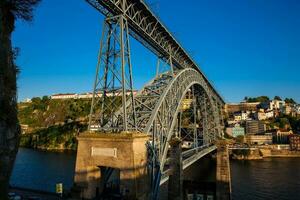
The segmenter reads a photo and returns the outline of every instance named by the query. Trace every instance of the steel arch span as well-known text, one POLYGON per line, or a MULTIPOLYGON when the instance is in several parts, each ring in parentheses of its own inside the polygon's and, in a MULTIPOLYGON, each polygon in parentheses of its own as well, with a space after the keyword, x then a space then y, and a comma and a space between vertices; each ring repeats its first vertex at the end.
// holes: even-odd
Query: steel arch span
POLYGON ((215 104, 208 87, 200 73, 193 69, 189 68, 177 72, 163 91, 154 108, 148 118, 138 125, 142 125, 142 132, 153 136, 153 146, 158 152, 158 158, 160 162, 160 169, 163 173, 165 164, 167 160, 167 156, 170 139, 173 137, 180 137, 180 139, 185 140, 179 132, 181 131, 178 123, 182 123, 178 120, 178 116, 184 98, 186 97, 186 93, 190 90, 194 90, 194 97, 193 101, 200 110, 202 117, 205 121, 206 125, 211 125, 205 129, 202 129, 202 136, 204 140, 202 143, 196 145, 197 141, 198 132, 193 132, 195 140, 194 139, 192 149, 212 143, 221 135, 220 131, 217 127, 220 125, 217 107, 215 104))
POLYGON ((172 170, 172 141, 181 141, 177 145, 180 152, 182 147, 183 152, 176 154, 181 156, 183 169, 190 165, 201 157, 216 149, 214 142, 222 137, 223 119, 222 108, 225 102, 202 72, 197 65, 143 1, 137 0, 87 0, 90 4, 105 15, 104 24, 98 57, 89 121, 89 131, 99 131, 103 133, 139 132, 147 135, 147 154, 146 159, 151 170, 151 182, 153 196, 157 195, 158 186, 167 179, 172 170), (159 60, 166 62, 170 67, 170 71, 160 74, 157 66, 157 75, 135 95, 133 89, 133 83, 131 57, 129 40, 130 36, 136 39, 156 54, 159 60))
MULTIPOLYGON (((126 106, 127 111, 130 112, 135 108, 135 119, 132 115, 127 117, 128 126, 128 130, 137 131, 150 135, 151 140, 148 145, 149 151, 152 152, 149 161, 155 160, 156 163, 152 163, 152 166, 159 166, 159 170, 162 175, 167 174, 169 170, 167 164, 169 160, 168 155, 170 139, 174 137, 180 138, 183 142, 187 141, 192 144, 183 153, 183 158, 187 160, 195 153, 195 150, 206 148, 221 137, 221 110, 222 104, 216 100, 202 76, 199 72, 191 68, 188 68, 176 71, 163 73, 157 76, 142 88, 134 98, 134 107, 129 100, 126 106), (194 111, 194 118, 198 119, 189 123, 193 126, 192 130, 181 133, 181 122, 178 116, 181 112, 182 104, 188 93, 192 93, 191 99, 194 111)), ((121 108, 116 113, 115 120, 108 121, 103 127, 106 131, 110 132, 116 129, 110 127, 118 127, 122 130, 122 123, 123 109, 121 108)))

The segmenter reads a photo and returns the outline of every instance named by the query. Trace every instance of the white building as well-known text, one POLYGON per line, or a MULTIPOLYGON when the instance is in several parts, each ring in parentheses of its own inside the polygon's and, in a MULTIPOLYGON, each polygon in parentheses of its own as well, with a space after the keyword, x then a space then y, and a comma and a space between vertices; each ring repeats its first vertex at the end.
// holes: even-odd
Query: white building
POLYGON ((93 97, 93 93, 81 93, 83 94, 78 94, 77 98, 78 97, 80 99, 88 98, 92 98, 93 97))
POLYGON ((267 119, 266 114, 264 111, 260 111, 256 113, 255 114, 255 118, 258 120, 266 120, 267 119))
POLYGON ((248 119, 249 117, 249 113, 247 112, 242 112, 241 115, 241 120, 245 120, 244 121, 248 119))
POLYGON ((283 113, 287 115, 290 115, 292 111, 292 107, 289 105, 285 105, 285 107, 283 109, 283 113))
MULTIPOLYGON (((93 97, 93 93, 84 93, 80 94, 72 93, 67 93, 63 94, 55 94, 51 95, 51 99, 91 99, 93 97)), ((120 92, 115 93, 116 96, 121 96, 122 94, 121 90, 120 92)), ((102 96, 102 92, 98 92, 100 93, 97 93, 96 97, 100 97, 102 96)), ((113 96, 113 94, 112 92, 108 92, 107 95, 108 97, 113 96)), ((137 92, 135 89, 133 92, 133 95, 136 95, 137 93, 137 92)), ((130 92, 128 91, 127 90, 126 95, 130 95, 130 92)))
POLYGON ((22 102, 27 103, 31 103, 33 101, 29 98, 27 98, 22 102))
POLYGON ((238 122, 242 120, 242 116, 241 113, 235 113, 234 116, 234 121, 238 122))
POLYGON ((267 119, 274 118, 274 111, 272 110, 268 110, 264 112, 266 113, 265 114, 267 119))
POLYGON ((67 93, 63 94, 57 94, 51 95, 51 99, 73 99, 77 98, 78 94, 74 93, 67 93))
POLYGON ((285 105, 285 101, 276 100, 272 100, 271 102, 270 100, 270 107, 269 105, 270 110, 277 110, 275 109, 279 110, 282 110, 285 105))
POLYGON ((299 104, 296 106, 296 110, 297 114, 300 114, 300 104, 299 104))

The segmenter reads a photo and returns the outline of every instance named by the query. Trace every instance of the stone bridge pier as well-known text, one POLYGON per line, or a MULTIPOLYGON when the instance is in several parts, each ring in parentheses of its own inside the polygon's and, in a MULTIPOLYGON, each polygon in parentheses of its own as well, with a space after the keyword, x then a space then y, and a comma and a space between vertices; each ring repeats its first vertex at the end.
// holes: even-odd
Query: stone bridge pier
POLYGON ((187 200, 191 198, 199 198, 192 195, 204 195, 201 197, 205 200, 211 199, 211 197, 216 200, 231 200, 231 182, 229 157, 228 148, 226 142, 222 141, 218 141, 216 145, 218 150, 197 161, 189 167, 183 170, 182 161, 182 157, 178 154, 182 152, 180 142, 177 140, 171 140, 170 145, 171 171, 168 182, 168 200, 178 200, 182 199, 187 200), (207 167, 203 167, 204 164, 207 167), (205 177, 209 179, 205 180, 205 177))
MULTIPOLYGON (((78 146, 75 171, 74 184, 78 191, 77 196, 81 199, 94 199, 101 195, 116 194, 121 196, 125 199, 132 200, 138 199, 143 200, 149 200, 151 191, 150 180, 147 167, 147 149, 146 144, 150 137, 145 134, 130 132, 125 132, 118 134, 96 133, 98 134, 84 133, 78 137, 78 146)), ((186 180, 185 173, 191 166, 183 170, 182 151, 181 140, 177 138, 170 140, 170 172, 167 184, 167 191, 165 191, 169 200, 179 200, 188 198, 183 182, 186 180)), ((213 164, 214 168, 208 168, 208 171, 215 170, 214 175, 215 184, 214 195, 214 199, 219 200, 231 200, 230 169, 228 151, 227 145, 219 141, 217 148, 213 164)), ((195 164, 189 176, 195 177, 194 172, 199 173, 204 173, 195 164)), ((199 188, 192 183, 192 190, 196 188, 199 192, 199 188)), ((199 159, 198 164, 203 165, 203 160, 199 159)), ((195 184, 199 178, 195 178, 195 184)))
POLYGON ((220 141, 217 145, 217 150, 216 161, 217 159, 216 168, 216 196, 217 200, 227 200, 231 199, 231 183, 230 164, 228 148, 228 147, 226 143, 222 141, 220 141))
POLYGON ((95 134, 85 133, 78 137, 78 148, 77 152, 74 182, 75 187, 79 190, 79 198, 92 199, 100 195, 102 192, 105 193, 117 191, 121 191, 121 195, 127 199, 147 199, 147 196, 150 192, 150 188, 148 179, 146 166, 147 162, 147 155, 146 142, 149 139, 147 135, 138 133, 128 133, 115 134, 99 133, 95 134), (111 188, 106 188, 106 184, 111 184, 111 188))

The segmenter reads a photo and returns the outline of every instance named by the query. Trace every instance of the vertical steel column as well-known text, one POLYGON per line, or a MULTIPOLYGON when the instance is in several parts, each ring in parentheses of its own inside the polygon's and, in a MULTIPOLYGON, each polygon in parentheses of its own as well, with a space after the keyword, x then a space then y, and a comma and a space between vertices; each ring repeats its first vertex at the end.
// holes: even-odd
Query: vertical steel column
POLYGON ((156 77, 158 77, 159 73, 160 60, 159 56, 157 60, 156 71, 156 77))
POLYGON ((220 121, 222 130, 221 131, 221 135, 223 139, 224 137, 224 126, 225 128, 224 119, 224 115, 223 108, 222 104, 219 104, 220 115, 221 117, 220 121))
POLYGON ((90 110, 89 119, 88 130, 90 130, 92 122, 92 118, 94 114, 95 99, 96 95, 96 90, 98 82, 99 68, 100 70, 101 59, 103 48, 104 35, 105 35, 106 22, 104 20, 104 27, 103 25, 102 35, 100 41, 100 48, 98 53, 97 60, 95 79, 93 87, 93 95, 90 110))
POLYGON ((194 148, 198 147, 198 136, 197 131, 198 133, 197 128, 198 130, 197 125, 197 117, 196 119, 197 113, 197 108, 195 92, 195 86, 192 86, 192 90, 193 106, 193 134, 194 138, 193 136, 194 142, 194 148))
POLYGON ((127 21, 122 14, 117 16, 110 16, 105 19, 100 47, 96 72, 96 76, 93 88, 93 96, 90 113, 89 124, 89 131, 93 126, 93 130, 99 130, 115 132, 126 131, 130 128, 130 130, 136 130, 136 122, 135 103, 133 89, 132 69, 130 56, 129 30, 127 21), (97 118, 93 120, 93 115, 97 118), (120 96, 121 98, 121 107, 120 104, 120 96), (130 103, 130 108, 127 107, 130 103))
MULTIPOLYGON (((122 15, 121 14, 119 21, 120 19, 120 34, 121 58, 121 62, 122 80, 122 101, 123 119, 123 130, 126 131, 127 131, 127 117, 126 100, 126 95, 125 78, 125 61, 124 44, 124 20, 122 15)), ((123 2, 125 2, 124 0, 123 2)))
POLYGON ((207 108, 205 93, 204 92, 201 96, 202 109, 203 117, 203 144, 205 145, 209 143, 208 138, 209 138, 208 136, 209 132, 208 134, 208 129, 207 108))

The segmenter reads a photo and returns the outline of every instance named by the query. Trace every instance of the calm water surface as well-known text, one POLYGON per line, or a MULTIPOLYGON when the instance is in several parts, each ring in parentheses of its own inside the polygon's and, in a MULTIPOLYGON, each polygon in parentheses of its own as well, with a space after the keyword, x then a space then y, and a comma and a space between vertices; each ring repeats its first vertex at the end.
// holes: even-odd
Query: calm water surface
POLYGON ((73 177, 75 166, 76 153, 59 153, 38 151, 24 148, 20 148, 17 157, 15 164, 10 182, 11 185, 20 187, 41 190, 46 191, 55 192, 55 183, 63 183, 65 189, 72 187, 73 182, 73 177))
POLYGON ((263 160, 251 161, 231 161, 232 188, 233 194, 233 200, 300 200, 300 158, 268 158, 263 160))
MULTIPOLYGON (((267 200, 271 199, 282 200, 300 200, 300 158, 274 158, 255 161, 231 161, 232 188, 233 192, 233 200, 267 200)), ((11 185, 21 187, 55 192, 55 183, 62 182, 67 189, 71 187, 73 183, 73 177, 75 165, 75 159, 76 155, 73 153, 53 153, 37 151, 29 149, 21 148, 19 151, 11 179, 11 185)))

